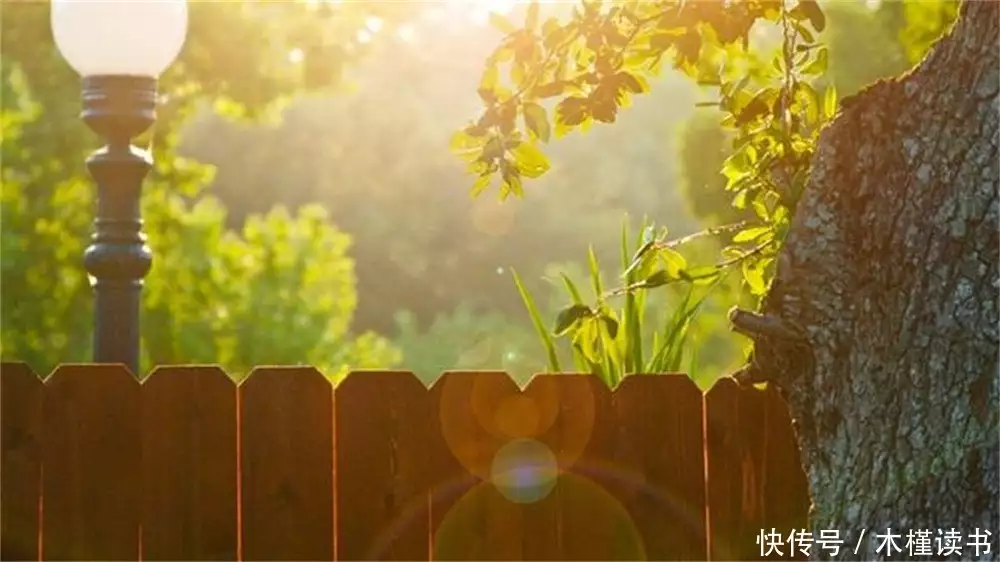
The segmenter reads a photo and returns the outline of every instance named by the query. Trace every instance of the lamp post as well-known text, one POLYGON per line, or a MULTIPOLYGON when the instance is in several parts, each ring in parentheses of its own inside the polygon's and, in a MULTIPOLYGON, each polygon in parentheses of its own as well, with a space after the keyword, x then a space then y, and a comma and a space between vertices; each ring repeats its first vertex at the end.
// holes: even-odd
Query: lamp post
POLYGON ((87 167, 97 185, 97 211, 92 242, 83 256, 86 269, 94 278, 95 306, 94 361, 100 363, 124 363, 138 376, 140 295, 144 278, 152 266, 152 256, 142 229, 140 198, 143 180, 152 166, 151 154, 131 144, 132 139, 147 130, 154 123, 158 76, 175 60, 183 44, 187 29, 187 5, 185 0, 51 0, 51 23, 55 42, 62 55, 82 78, 82 118, 89 128, 104 138, 107 144, 87 159, 87 167))

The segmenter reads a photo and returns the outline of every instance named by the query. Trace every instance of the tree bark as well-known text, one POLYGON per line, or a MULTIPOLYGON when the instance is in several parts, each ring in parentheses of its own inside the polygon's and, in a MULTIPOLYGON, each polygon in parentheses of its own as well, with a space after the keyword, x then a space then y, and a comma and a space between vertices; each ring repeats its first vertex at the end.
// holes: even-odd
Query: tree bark
MULTIPOLYGON (((965 0, 954 27, 915 69, 896 79, 879 82, 843 103, 840 113, 820 136, 811 174, 780 257, 776 279, 761 312, 805 329, 807 344, 795 346, 781 340, 757 339, 753 367, 779 387, 790 408, 813 501, 812 530, 837 529, 844 543, 837 559, 908 558, 907 535, 910 530, 929 530, 929 559, 940 559, 937 540, 952 528, 961 534, 961 554, 950 558, 996 560, 1000 533, 1000 418, 998 414, 998 292, 999 288, 998 175, 1000 64, 998 53, 999 3, 989 0, 965 0), (967 546, 977 529, 992 532, 990 554, 967 546), (901 552, 890 557, 878 537, 890 529, 901 552)), ((813 558, 829 557, 814 544, 813 558)))

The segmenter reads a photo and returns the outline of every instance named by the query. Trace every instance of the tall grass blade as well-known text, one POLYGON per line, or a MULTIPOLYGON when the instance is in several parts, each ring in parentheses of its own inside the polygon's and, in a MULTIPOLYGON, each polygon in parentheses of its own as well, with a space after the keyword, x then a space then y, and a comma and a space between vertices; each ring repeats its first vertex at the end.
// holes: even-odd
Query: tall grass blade
POLYGON ((588 262, 592 285, 594 292, 595 298, 600 301, 603 297, 603 289, 598 261, 592 245, 588 249, 588 262))
POLYGON ((583 304, 581 296, 577 288, 571 279, 564 273, 560 273, 561 277, 564 284, 567 290, 570 294, 574 304, 583 304))
POLYGON ((675 372, 679 370, 691 322, 697 313, 715 288, 721 283, 717 280, 705 290, 704 294, 692 303, 690 302, 696 287, 691 286, 672 316, 667 322, 664 327, 662 339, 658 342, 659 346, 654 357, 647 366, 647 372, 675 372))
POLYGON ((543 343, 547 353, 549 363, 549 367, 553 373, 557 373, 562 372, 554 341, 542 320, 534 301, 532 297, 525 287, 516 271, 512 269, 515 284, 528 311, 535 329, 543 343))
MULTIPOLYGON (((635 296, 630 292, 625 295, 622 321, 620 327, 622 333, 620 351, 623 356, 623 375, 634 371, 636 365, 635 342, 639 343, 639 352, 641 356, 641 344, 642 336, 637 325, 635 314, 635 296)), ((627 272, 629 265, 628 223, 627 218, 622 221, 621 234, 621 245, 620 249, 622 270, 627 272)), ((632 273, 627 273, 625 277, 626 287, 633 284, 632 273)))

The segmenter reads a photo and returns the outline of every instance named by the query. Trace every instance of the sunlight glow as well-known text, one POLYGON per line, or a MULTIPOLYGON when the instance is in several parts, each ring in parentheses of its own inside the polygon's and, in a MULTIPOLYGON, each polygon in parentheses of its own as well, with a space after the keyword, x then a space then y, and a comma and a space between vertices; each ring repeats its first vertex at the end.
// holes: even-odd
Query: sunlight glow
POLYGON ((415 42, 416 38, 416 31, 413 25, 403 25, 396 30, 396 34, 399 39, 405 43, 411 43, 415 42))
POLYGON ((373 16, 366 19, 365 26, 372 34, 376 34, 382 29, 383 25, 383 20, 378 17, 373 16))
POLYGON ((464 4, 471 12, 469 16, 474 24, 482 26, 487 24, 489 20, 489 13, 494 12, 503 15, 510 14, 518 0, 451 0, 452 2, 464 4))
POLYGON ((304 57, 304 52, 300 48, 295 48, 289 52, 288 57, 289 62, 296 64, 301 63, 304 57))

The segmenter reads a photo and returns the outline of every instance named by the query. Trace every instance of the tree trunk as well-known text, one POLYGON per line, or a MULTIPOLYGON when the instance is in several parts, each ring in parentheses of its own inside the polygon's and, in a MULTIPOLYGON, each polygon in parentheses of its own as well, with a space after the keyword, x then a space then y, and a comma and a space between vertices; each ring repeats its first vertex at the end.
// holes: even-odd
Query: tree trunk
MULTIPOLYGON (((953 29, 914 70, 894 80, 879 82, 844 103, 839 116, 822 132, 810 177, 783 249, 776 280, 761 312, 804 329, 806 346, 758 338, 753 367, 777 385, 789 404, 813 501, 811 520, 814 539, 822 529, 838 529, 844 542, 837 559, 887 559, 880 535, 895 534, 894 558, 908 557, 907 535, 910 530, 929 530, 925 559, 943 559, 938 542, 950 528, 960 533, 961 559, 997 559, 1000 529, 1000 418, 998 414, 998 293, 1000 289, 998 219, 998 94, 1000 87, 998 32, 999 3, 986 0, 966 0, 953 29), (977 529, 992 532, 990 554, 969 546, 977 529)), ((812 557, 828 558, 814 543, 812 557)))

